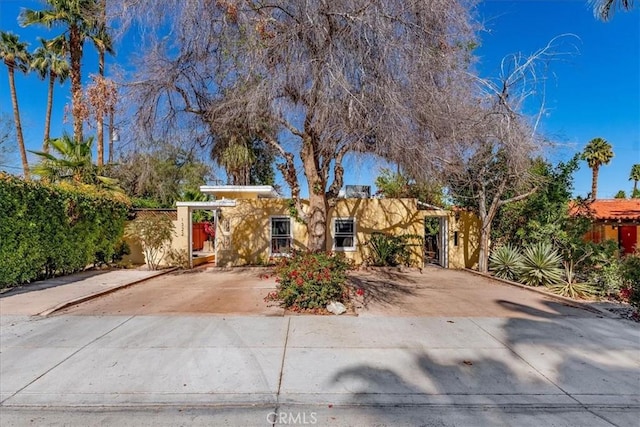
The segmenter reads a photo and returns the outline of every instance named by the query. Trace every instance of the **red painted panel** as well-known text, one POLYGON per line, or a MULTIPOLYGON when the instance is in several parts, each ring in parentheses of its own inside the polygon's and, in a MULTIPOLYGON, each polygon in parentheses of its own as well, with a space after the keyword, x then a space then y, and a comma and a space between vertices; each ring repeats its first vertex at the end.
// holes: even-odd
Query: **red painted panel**
POLYGON ((637 228, 634 224, 634 226, 619 226, 619 241, 625 255, 626 254, 633 253, 635 247, 637 243, 637 228))
POLYGON ((207 236, 204 230, 205 223, 193 223, 192 232, 192 250, 198 251, 203 249, 204 243, 207 239, 207 236))

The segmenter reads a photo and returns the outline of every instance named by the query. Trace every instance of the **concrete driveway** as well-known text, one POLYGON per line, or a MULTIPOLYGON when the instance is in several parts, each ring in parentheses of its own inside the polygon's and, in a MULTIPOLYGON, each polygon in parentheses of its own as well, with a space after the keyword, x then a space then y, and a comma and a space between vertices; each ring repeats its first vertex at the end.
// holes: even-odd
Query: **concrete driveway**
POLYGON ((229 270, 209 269, 199 269, 192 271, 170 273, 92 300, 65 310, 61 313, 81 315, 143 315, 164 314, 169 315, 186 314, 283 316, 284 310, 273 303, 267 304, 263 299, 268 293, 275 290, 276 283, 274 278, 264 278, 271 270, 264 268, 238 268, 229 270))
MULTIPOLYGON (((507 285, 464 271, 449 270, 433 267, 421 271, 399 272, 395 270, 368 270, 351 272, 351 285, 364 290, 364 298, 359 298, 355 304, 358 316, 395 316, 536 317, 540 314, 595 317, 593 313, 571 306, 550 297, 507 285)), ((79 315, 159 315, 170 314, 283 316, 285 311, 273 303, 264 302, 264 297, 276 288, 275 277, 265 277, 272 271, 263 267, 227 270, 205 269, 188 272, 170 273, 67 309, 61 313, 79 315)))

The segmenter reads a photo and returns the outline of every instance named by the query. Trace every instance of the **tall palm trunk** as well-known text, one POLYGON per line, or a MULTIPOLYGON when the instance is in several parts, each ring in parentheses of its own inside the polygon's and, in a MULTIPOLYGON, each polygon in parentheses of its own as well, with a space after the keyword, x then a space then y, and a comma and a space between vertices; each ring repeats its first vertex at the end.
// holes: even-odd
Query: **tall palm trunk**
POLYGON ((11 96, 17 138, 21 157, 24 175, 25 180, 30 180, 30 174, 22 129, 17 96, 14 77, 14 66, 8 66, 8 72, 11 96))
POLYGON ((108 140, 109 148, 108 159, 108 163, 113 163, 113 159, 114 139, 115 135, 114 134, 114 114, 112 110, 109 114, 108 134, 109 142, 108 140))
POLYGON ((597 197, 597 186, 599 170, 599 166, 595 164, 592 170, 592 184, 591 199, 596 201, 597 197))
POLYGON ((635 197, 636 191, 637 193, 637 188, 638 180, 634 180, 634 182, 633 191, 631 196, 632 198, 635 197))
MULTIPOLYGON (((104 164, 104 119, 103 115, 101 111, 99 111, 96 119, 97 131, 97 166, 103 166, 104 164)), ((101 78, 102 82, 104 82, 104 70, 105 54, 103 49, 99 49, 99 74, 101 78)))
MULTIPOLYGON (((104 166, 104 116, 103 112, 99 112, 97 119, 97 166, 104 166)), ((101 44, 98 48, 99 58, 99 74, 104 84, 105 68, 105 49, 101 44)), ((100 24, 103 28, 106 27, 106 0, 101 0, 99 5, 101 12, 101 17, 100 15, 101 22, 100 24)), ((110 130, 109 134, 111 134, 110 130)))
POLYGON ((55 73, 50 71, 49 78, 48 96, 47 103, 45 122, 44 136, 43 143, 43 151, 48 154, 49 151, 50 128, 52 109, 53 97, 54 85, 56 77, 55 73))
POLYGON ((74 132, 74 138, 78 141, 83 140, 83 120, 84 116, 82 112, 82 94, 81 71, 81 62, 83 47, 83 42, 80 28, 75 24, 70 27, 69 37, 70 59, 71 64, 70 73, 72 100, 73 126, 74 132))

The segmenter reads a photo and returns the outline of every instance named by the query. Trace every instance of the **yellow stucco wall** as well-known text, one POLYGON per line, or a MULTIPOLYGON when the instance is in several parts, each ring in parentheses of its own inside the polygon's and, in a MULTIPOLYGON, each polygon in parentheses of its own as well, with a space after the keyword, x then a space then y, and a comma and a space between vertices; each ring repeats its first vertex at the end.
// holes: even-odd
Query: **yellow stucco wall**
POLYGON ((463 211, 458 211, 457 215, 453 212, 449 212, 449 268, 460 269, 477 267, 479 256, 479 247, 481 222, 477 216, 471 213, 463 211), (455 235, 456 231, 458 234, 456 243, 455 235))
MULTIPOLYGON (((356 227, 356 251, 343 251, 346 257, 353 260, 358 265, 363 263, 370 255, 367 243, 372 233, 377 232, 393 235, 413 235, 424 236, 424 215, 422 211, 418 211, 415 199, 340 199, 333 210, 329 211, 329 218, 354 218, 356 227)), ((412 243, 416 246, 411 246, 411 260, 413 266, 422 266, 423 258, 422 241, 413 239, 412 243)), ((333 250, 333 222, 328 221, 327 248, 333 250)))
MULTIPOLYGON (((270 255, 270 219, 274 216, 289 216, 287 201, 282 199, 238 199, 235 207, 225 207, 220 210, 217 226, 216 236, 217 243, 216 262, 218 266, 234 266, 252 264, 263 264, 268 262, 270 255)), ((293 246, 302 249, 306 239, 306 230, 302 224, 292 221, 293 246)))
POLYGON ((603 239, 607 240, 611 240, 618 241, 618 228, 614 228, 610 225, 602 225, 601 228, 601 232, 603 236, 603 239))
MULTIPOLYGON (((462 268, 476 266, 478 257, 477 242, 478 222, 472 214, 461 212, 455 216, 452 211, 438 210, 418 210, 416 199, 340 199, 334 209, 329 210, 329 220, 327 226, 327 249, 333 249, 333 218, 354 218, 356 226, 356 242, 354 251, 344 251, 344 255, 360 266, 369 256, 368 241, 372 233, 379 232, 396 235, 413 235, 424 236, 424 216, 444 216, 448 218, 448 259, 450 268, 462 268), (457 245, 455 245, 455 233, 457 233, 457 245)), ((217 227, 217 266, 234 266, 267 263, 270 257, 270 218, 276 216, 289 217, 288 201, 281 199, 238 199, 235 207, 222 207, 217 227)), ((304 249, 307 239, 306 225, 292 220, 293 247, 297 249, 304 249)), ((416 246, 412 247, 412 265, 423 266, 423 249, 421 241, 415 240, 416 246)))

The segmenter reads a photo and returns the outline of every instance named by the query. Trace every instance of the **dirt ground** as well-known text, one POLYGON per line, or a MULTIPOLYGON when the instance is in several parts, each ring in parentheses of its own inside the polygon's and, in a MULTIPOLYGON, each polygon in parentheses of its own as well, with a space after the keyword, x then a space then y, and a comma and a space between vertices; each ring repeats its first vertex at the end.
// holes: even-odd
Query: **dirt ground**
MULTIPOLYGON (((399 272, 395 269, 356 271, 351 273, 351 286, 364 290, 364 296, 355 300, 356 314, 362 316, 382 316, 523 317, 551 317, 560 315, 592 317, 596 314, 563 303, 546 296, 500 283, 465 271, 448 270, 435 267, 427 267, 421 271, 399 272)), ((165 314, 281 316, 285 314, 283 309, 270 302, 265 302, 264 297, 276 288, 275 277, 264 278, 270 271, 264 268, 246 268, 229 270, 203 269, 189 272, 175 273, 162 276, 64 310, 60 314, 89 315, 144 315, 165 314)))

